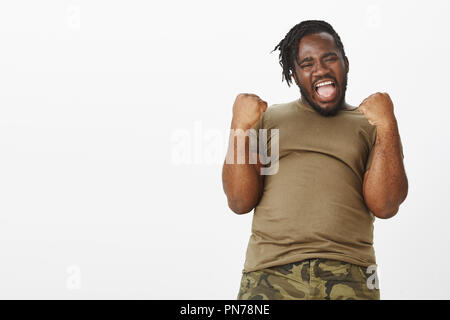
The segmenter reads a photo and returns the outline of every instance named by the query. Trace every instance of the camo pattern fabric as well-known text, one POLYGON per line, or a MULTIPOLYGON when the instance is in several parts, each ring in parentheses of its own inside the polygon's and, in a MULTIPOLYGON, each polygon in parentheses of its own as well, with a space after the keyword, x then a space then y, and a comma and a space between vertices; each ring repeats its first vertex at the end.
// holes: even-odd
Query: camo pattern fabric
POLYGON ((340 261, 325 259, 309 259, 301 261, 250 272, 243 272, 239 291, 237 299, 240 300, 380 300, 380 293, 378 287, 378 279, 376 276, 376 270, 368 270, 368 268, 340 261))

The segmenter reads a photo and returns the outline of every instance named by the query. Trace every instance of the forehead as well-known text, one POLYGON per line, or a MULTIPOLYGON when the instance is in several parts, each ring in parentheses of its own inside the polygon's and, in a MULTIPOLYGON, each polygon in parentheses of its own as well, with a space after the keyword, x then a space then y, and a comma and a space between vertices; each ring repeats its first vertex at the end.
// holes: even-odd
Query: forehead
POLYGON ((315 55, 319 55, 322 53, 333 51, 337 53, 338 52, 333 36, 328 33, 324 32, 315 33, 304 36, 301 40, 299 44, 298 56, 300 60, 305 57, 315 55))

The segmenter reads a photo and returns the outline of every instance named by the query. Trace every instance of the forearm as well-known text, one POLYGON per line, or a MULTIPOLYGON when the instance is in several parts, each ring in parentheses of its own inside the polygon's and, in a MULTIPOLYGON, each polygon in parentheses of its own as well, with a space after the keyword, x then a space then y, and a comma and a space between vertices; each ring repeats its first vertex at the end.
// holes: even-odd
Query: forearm
MULTIPOLYGON (((252 210, 259 201, 262 193, 263 185, 262 177, 260 174, 260 165, 257 163, 254 164, 250 163, 249 138, 244 132, 236 133, 231 132, 227 154, 227 159, 223 165, 222 176, 223 187, 228 200, 229 207, 236 213, 246 213, 252 210), (237 163, 238 152, 245 152, 245 163, 237 163), (238 139, 245 139, 245 145, 244 150, 238 150, 238 139)), ((252 155, 257 158, 257 153, 252 155)))
POLYGON ((375 215, 381 218, 389 218, 396 214, 401 203, 405 200, 408 190, 408 184, 400 148, 400 140, 397 123, 394 118, 388 125, 377 127, 377 135, 371 167, 364 182, 364 192, 366 204, 375 215))

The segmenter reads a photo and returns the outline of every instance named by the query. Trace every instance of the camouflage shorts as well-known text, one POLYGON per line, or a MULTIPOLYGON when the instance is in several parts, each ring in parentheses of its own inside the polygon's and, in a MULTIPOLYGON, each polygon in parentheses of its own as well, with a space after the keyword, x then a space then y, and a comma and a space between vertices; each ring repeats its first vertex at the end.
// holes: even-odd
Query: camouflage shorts
POLYGON ((380 300, 380 293, 378 287, 378 280, 376 277, 376 270, 371 271, 364 267, 340 261, 325 259, 309 259, 301 261, 250 272, 244 272, 241 279, 240 288, 237 299, 242 300, 280 300, 353 299, 380 300))

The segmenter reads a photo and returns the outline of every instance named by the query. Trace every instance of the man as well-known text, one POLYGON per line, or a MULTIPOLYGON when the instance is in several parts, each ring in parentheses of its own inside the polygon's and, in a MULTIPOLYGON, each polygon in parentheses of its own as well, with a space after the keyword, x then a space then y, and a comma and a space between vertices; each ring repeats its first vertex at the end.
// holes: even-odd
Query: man
POLYGON ((236 141, 243 135, 249 145, 249 129, 279 130, 279 156, 278 171, 274 174, 262 175, 261 170, 264 166, 258 153, 256 164, 249 161, 253 151, 246 151, 246 164, 225 162, 223 168, 223 185, 231 210, 240 215, 255 209, 238 299, 380 299, 376 273, 376 263, 373 245, 373 222, 375 217, 386 219, 394 216, 407 195, 408 183, 403 164, 403 152, 392 102, 387 93, 376 93, 368 97, 357 107, 349 105, 345 100, 349 62, 340 38, 331 25, 323 21, 302 21, 292 28, 274 50, 280 50, 279 59, 284 78, 290 86, 293 79, 300 89, 301 97, 291 102, 273 105, 267 109, 267 103, 254 94, 239 94, 234 103, 231 127, 232 131, 227 157, 238 152, 236 141))

